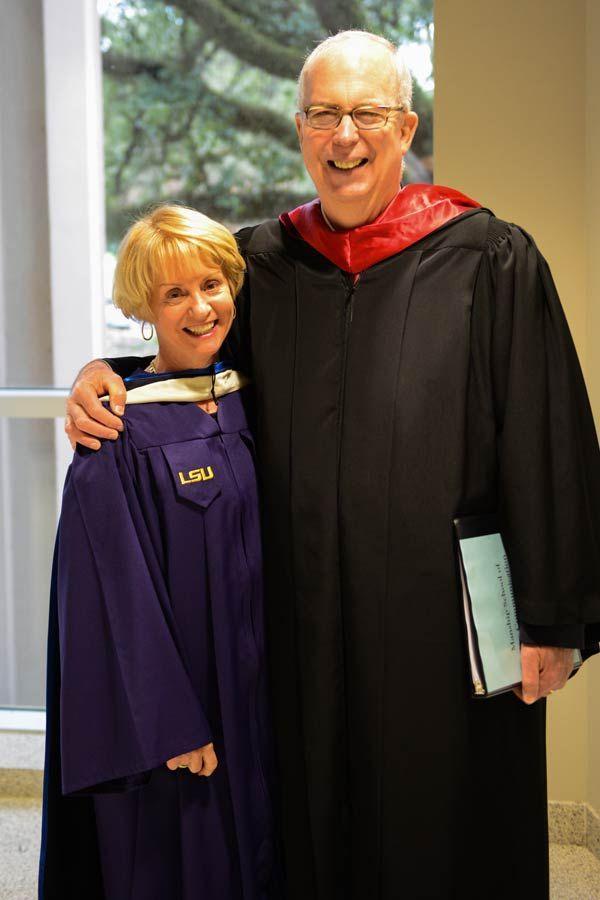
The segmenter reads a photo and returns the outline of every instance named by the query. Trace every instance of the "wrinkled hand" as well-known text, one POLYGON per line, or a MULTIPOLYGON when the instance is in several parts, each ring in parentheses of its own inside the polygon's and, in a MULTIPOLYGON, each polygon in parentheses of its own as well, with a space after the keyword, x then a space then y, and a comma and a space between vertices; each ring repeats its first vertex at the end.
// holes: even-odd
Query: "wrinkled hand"
POLYGON ((103 361, 95 360, 84 367, 77 376, 66 405, 65 431, 73 449, 77 443, 94 450, 100 449, 101 444, 98 438, 116 440, 123 429, 123 424, 119 416, 123 416, 126 399, 126 390, 122 379, 103 361), (98 397, 109 394, 111 412, 102 405, 98 397))
POLYGON ((175 757, 168 760, 166 764, 170 770, 175 770, 180 766, 187 766, 190 772, 207 777, 211 775, 217 767, 218 763, 213 743, 209 743, 203 747, 175 757))
POLYGON ((521 687, 514 689, 514 693, 527 704, 531 704, 555 691, 562 689, 566 683, 573 669, 573 649, 563 648, 522 645, 521 650, 522 682, 521 687))

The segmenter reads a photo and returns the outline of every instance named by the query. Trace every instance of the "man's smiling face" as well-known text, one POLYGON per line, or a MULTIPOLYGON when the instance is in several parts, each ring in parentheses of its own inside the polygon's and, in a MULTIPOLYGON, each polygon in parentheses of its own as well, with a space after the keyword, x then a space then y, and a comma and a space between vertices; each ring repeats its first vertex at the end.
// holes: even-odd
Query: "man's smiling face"
MULTIPOLYGON (((327 217, 338 227, 350 227, 373 220, 391 201, 400 187, 403 155, 410 145, 417 122, 416 114, 410 112, 393 111, 382 128, 374 130, 358 129, 350 116, 345 116, 336 128, 324 130, 311 128, 302 112, 296 115, 296 124, 305 165, 315 185, 327 217)), ((347 41, 312 61, 305 75, 302 107, 334 105, 346 110, 364 106, 399 106, 397 75, 390 52, 376 43, 347 41)))

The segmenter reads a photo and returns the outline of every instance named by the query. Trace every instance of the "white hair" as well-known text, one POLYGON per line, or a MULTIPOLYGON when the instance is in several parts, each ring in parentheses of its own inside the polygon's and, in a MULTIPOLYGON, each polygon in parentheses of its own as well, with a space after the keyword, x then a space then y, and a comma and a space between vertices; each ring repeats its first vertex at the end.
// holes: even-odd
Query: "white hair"
POLYGON ((305 84, 308 69, 319 58, 330 50, 345 42, 354 41, 368 41, 378 43, 389 51, 397 76, 397 84, 398 104, 410 109, 412 97, 412 77, 404 59, 401 49, 385 38, 370 32, 358 30, 344 30, 321 41, 307 56, 300 72, 297 84, 297 98, 299 110, 303 107, 305 84))

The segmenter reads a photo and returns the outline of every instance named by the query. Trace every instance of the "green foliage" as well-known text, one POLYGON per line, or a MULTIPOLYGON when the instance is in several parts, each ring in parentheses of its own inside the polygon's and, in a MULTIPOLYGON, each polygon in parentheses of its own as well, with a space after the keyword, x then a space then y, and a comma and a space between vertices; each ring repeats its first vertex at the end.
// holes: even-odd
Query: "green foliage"
MULTIPOLYGON (((365 27, 397 42, 432 39, 432 0, 261 0, 111 0, 101 22, 104 78, 105 150, 108 243, 113 248, 132 218, 155 201, 176 200, 194 206, 232 226, 272 216, 313 196, 314 190, 298 154, 293 118, 295 107, 295 77, 307 52, 328 33, 348 27, 365 27)), ((431 155, 432 95, 415 84, 415 107, 422 120, 414 150, 418 158, 431 155)))

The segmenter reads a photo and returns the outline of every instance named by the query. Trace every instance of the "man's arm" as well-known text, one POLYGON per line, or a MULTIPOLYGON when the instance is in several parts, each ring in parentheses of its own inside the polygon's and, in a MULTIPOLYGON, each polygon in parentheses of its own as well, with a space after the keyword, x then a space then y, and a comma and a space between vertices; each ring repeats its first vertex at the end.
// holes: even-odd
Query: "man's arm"
POLYGON ((126 393, 122 378, 114 372, 104 360, 93 360, 78 373, 66 405, 65 431, 73 449, 78 443, 92 450, 100 450, 100 439, 116 440, 123 429, 123 424, 120 417, 124 412, 126 393), (107 393, 110 399, 110 410, 106 409, 98 399, 107 393))
POLYGON ((534 646, 550 646, 555 647, 584 649, 586 640, 585 633, 585 625, 532 625, 520 622, 519 626, 520 638, 522 644, 534 646))
POLYGON ((498 481, 499 511, 512 571, 521 626, 522 699, 529 703, 563 687, 573 670, 573 648, 584 648, 586 629, 600 617, 600 560, 598 556, 600 461, 594 425, 577 356, 550 272, 531 238, 517 228, 494 220, 491 224, 489 245, 478 283, 478 298, 492 297, 492 307, 479 307, 488 314, 491 386, 498 439, 498 481))
POLYGON ((94 360, 88 364, 78 373, 66 405, 65 431, 73 449, 77 443, 94 450, 100 449, 100 439, 116 440, 123 429, 123 424, 119 417, 123 415, 126 399, 126 393, 123 378, 148 361, 137 357, 126 357, 121 359, 94 360), (110 402, 110 410, 104 407, 98 398, 108 394, 110 402))
POLYGON ((144 369, 155 359, 154 355, 150 355, 145 357, 132 356, 126 357, 106 358, 103 360, 110 368, 124 379, 130 376, 138 369, 144 369))

